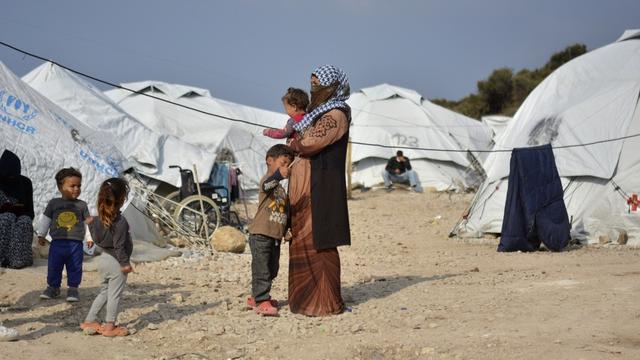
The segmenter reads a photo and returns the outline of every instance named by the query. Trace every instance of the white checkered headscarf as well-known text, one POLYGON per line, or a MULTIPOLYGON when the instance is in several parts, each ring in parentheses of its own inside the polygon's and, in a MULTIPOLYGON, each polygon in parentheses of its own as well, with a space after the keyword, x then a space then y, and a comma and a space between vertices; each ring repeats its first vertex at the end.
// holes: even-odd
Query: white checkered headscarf
POLYGON ((303 132, 318 116, 332 109, 341 108, 348 110, 349 108, 345 101, 350 97, 350 88, 347 76, 341 69, 331 65, 324 65, 315 69, 312 74, 316 76, 322 86, 330 86, 337 81, 339 82, 338 87, 332 97, 318 106, 313 110, 305 115, 301 121, 294 125, 294 129, 299 132, 303 132))

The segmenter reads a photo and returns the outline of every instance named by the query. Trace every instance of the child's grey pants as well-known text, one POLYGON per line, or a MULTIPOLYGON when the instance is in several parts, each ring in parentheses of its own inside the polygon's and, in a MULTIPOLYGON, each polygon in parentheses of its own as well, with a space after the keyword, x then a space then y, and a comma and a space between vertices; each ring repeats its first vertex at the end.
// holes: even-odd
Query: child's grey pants
POLYGON ((97 321, 98 314, 106 302, 106 313, 105 322, 115 322, 119 311, 119 306, 128 275, 121 272, 121 266, 114 257, 105 252, 99 256, 98 266, 98 270, 101 282, 100 285, 100 292, 94 301, 86 318, 85 322, 92 322, 97 321))

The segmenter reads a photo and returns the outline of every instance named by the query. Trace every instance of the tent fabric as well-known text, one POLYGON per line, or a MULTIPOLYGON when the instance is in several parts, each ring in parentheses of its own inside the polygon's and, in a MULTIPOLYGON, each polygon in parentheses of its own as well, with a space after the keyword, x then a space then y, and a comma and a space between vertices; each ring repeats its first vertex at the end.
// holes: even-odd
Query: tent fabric
POLYGON ((0 135, 2 139, 2 147, 14 152, 20 158, 22 165, 22 174, 32 180, 34 193, 34 209, 36 214, 41 214, 49 199, 59 196, 54 177, 57 171, 65 167, 76 167, 83 175, 82 193, 81 198, 86 200, 92 212, 95 213, 95 201, 99 187, 102 181, 110 177, 117 176, 129 166, 120 152, 110 144, 112 136, 106 133, 92 130, 80 121, 29 86, 12 73, 4 64, 0 63, 0 135))
MULTIPOLYGON (((351 141, 405 147, 455 150, 476 149, 484 150, 490 147, 491 137, 489 129, 480 122, 431 103, 413 90, 386 84, 365 88, 353 94, 347 102, 352 107, 352 127, 350 131, 351 141)), ((438 190, 465 184, 464 171, 470 164, 464 152, 451 152, 410 149, 403 149, 404 154, 411 159, 412 166, 420 161, 435 161, 448 164, 449 169, 454 169, 452 179, 444 179, 439 172, 432 177, 429 173, 419 173, 423 186, 429 186, 429 183, 440 183, 438 190)), ((367 187, 381 182, 381 171, 373 174, 369 170, 361 174, 359 168, 368 168, 371 162, 381 163, 394 156, 397 149, 382 147, 352 144, 352 161, 355 165, 353 177, 367 187), (368 158, 366 167, 357 165, 368 158)))
MULTIPOLYGON (((559 68, 535 88, 519 108, 503 135, 496 144, 495 149, 506 149, 550 143, 555 147, 594 142, 606 139, 618 138, 627 135, 629 126, 637 105, 638 94, 640 93, 640 53, 637 40, 628 40, 614 43, 579 57, 559 68)), ((563 149, 555 154, 560 176, 566 177, 579 176, 591 176, 606 179, 612 178, 624 141, 614 141, 588 146, 580 146, 563 149)), ((509 153, 491 153, 485 162, 488 178, 492 181, 507 177, 509 169, 509 153)))
POLYGON ((508 116, 500 115, 488 115, 481 118, 482 123, 484 124, 491 130, 492 134, 493 143, 495 144, 504 132, 509 122, 512 118, 508 116))
MULTIPOLYGON (((115 141, 112 133, 93 129, 67 112, 21 80, 0 62, 0 130, 1 146, 15 153, 21 160, 23 175, 31 179, 33 186, 33 201, 36 218, 43 212, 46 205, 51 198, 60 197, 54 177, 58 170, 65 167, 74 167, 83 174, 81 199, 86 201, 92 214, 96 214, 96 201, 99 188, 102 182, 108 178, 119 176, 132 165, 112 143, 115 141)), ((130 216, 136 212, 125 205, 123 212, 130 224, 134 238, 141 238, 146 240, 157 239, 159 236, 149 219, 142 216, 130 216)))
MULTIPOLYGON (((122 109, 98 89, 88 82, 53 63, 47 62, 39 66, 23 77, 22 80, 78 119, 90 128, 112 134, 114 144, 140 174, 163 181, 175 186, 179 186, 179 173, 167 166, 175 165, 191 169, 194 163, 202 173, 202 181, 206 181, 206 176, 212 168, 216 155, 172 136, 153 131, 122 109)), ((197 89, 192 91, 208 95, 206 90, 197 89)), ((187 90, 178 88, 174 91, 182 90, 183 94, 187 90)))
POLYGON ((541 241, 550 250, 559 251, 566 247, 570 236, 569 232, 570 228, 567 212, 563 199, 563 190, 560 178, 558 174, 553 153, 551 146, 547 144, 542 146, 518 149, 513 150, 510 163, 510 173, 500 241, 497 251, 535 251, 540 247, 541 241))
MULTIPOLYGON (((601 234, 613 239, 623 230, 628 233, 628 245, 640 245, 640 213, 629 208, 627 197, 640 191, 640 138, 634 135, 640 134, 640 38, 632 36, 591 51, 565 64, 552 73, 532 92, 519 109, 496 145, 495 149, 507 149, 551 143, 564 190, 564 199, 569 217, 572 221, 572 237, 588 243, 598 242, 601 234), (562 145, 587 144, 586 146, 562 147, 562 145), (619 140, 595 143, 599 141, 627 137, 619 140)), ((480 236, 484 233, 501 233, 509 170, 509 153, 492 153, 483 164, 489 178, 478 191, 466 219, 453 231, 466 236, 480 236)), ((640 30, 630 30, 625 33, 640 33, 640 30)))
MULTIPOLYGON (((187 143, 195 145, 208 152, 216 154, 224 150, 230 150, 234 165, 240 168, 243 174, 243 187, 250 190, 258 188, 260 179, 266 171, 264 156, 269 147, 278 142, 262 135, 262 127, 224 119, 181 107, 121 89, 115 89, 104 93, 122 108, 150 128, 161 133, 174 136, 187 143)), ((148 93, 156 97, 206 112, 259 124, 266 127, 281 127, 287 120, 286 115, 234 103, 214 98, 204 89, 155 81, 140 82, 121 84, 125 87, 141 93, 148 93)), ((210 168, 206 171, 198 169, 201 179, 203 174, 210 175, 210 168)))

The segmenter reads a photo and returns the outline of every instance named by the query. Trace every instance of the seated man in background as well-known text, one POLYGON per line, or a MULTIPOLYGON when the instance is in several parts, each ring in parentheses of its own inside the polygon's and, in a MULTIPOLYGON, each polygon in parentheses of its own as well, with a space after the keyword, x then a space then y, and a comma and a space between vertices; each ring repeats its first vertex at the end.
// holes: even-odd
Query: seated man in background
POLYGON ((394 190, 392 183, 399 183, 408 182, 410 186, 410 191, 415 192, 422 192, 422 188, 418 179, 417 173, 413 171, 409 159, 403 155, 403 151, 398 150, 395 157, 391 157, 388 161, 384 171, 382 173, 386 190, 389 192, 394 190))

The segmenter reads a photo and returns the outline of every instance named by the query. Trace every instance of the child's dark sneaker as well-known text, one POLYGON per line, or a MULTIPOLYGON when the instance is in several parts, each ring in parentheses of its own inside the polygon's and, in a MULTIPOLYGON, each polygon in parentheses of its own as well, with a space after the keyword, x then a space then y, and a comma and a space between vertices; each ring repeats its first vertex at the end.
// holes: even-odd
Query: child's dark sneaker
POLYGON ((278 316, 278 309, 272 305, 271 301, 262 301, 254 309, 256 313, 265 316, 278 316))
POLYGON ((58 297, 60 293, 60 289, 58 288, 54 288, 49 286, 49 287, 46 288, 40 296, 41 299, 51 299, 56 298, 58 297))
POLYGON ((69 289, 68 287, 66 301, 69 302, 78 302, 79 300, 79 295, 78 288, 70 287, 69 289))

